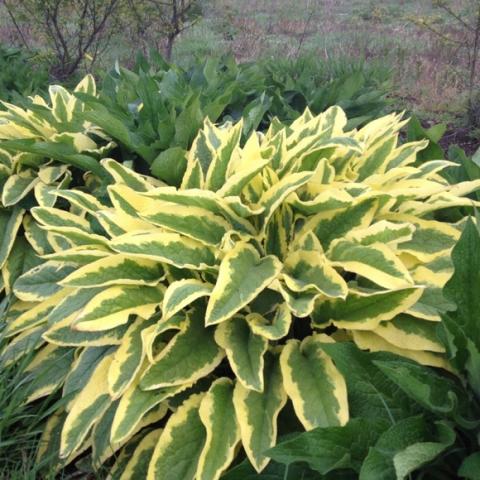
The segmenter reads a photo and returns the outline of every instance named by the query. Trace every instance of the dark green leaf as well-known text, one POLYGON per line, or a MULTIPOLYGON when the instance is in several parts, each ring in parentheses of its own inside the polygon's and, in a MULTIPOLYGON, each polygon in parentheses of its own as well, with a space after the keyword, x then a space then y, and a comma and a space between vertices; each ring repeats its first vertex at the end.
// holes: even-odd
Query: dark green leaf
POLYGON ((409 396, 426 409, 438 415, 449 417, 457 422, 465 428, 473 428, 479 424, 479 410, 475 411, 470 401, 468 392, 456 381, 445 374, 437 373, 434 369, 400 359, 395 360, 374 362, 381 370, 409 396))
POLYGON ((334 361, 337 367, 346 379, 349 403, 350 417, 362 417, 366 419, 382 419, 394 422, 404 417, 419 413, 420 407, 403 393, 399 386, 393 382, 374 364, 374 360, 386 360, 398 357, 387 353, 370 353, 362 351, 353 343, 340 343, 324 344, 322 348, 334 361))
POLYGON ((154 176, 170 185, 178 186, 180 185, 187 166, 186 151, 180 147, 170 147, 168 150, 161 152, 153 162, 151 166, 151 170, 154 176))
POLYGON ((463 478, 470 480, 480 480, 480 452, 476 452, 465 458, 460 467, 458 474, 463 478))
POLYGON ((444 296, 456 305, 457 309, 444 317, 440 330, 440 337, 444 342, 453 365, 460 371, 466 371, 470 384, 477 394, 480 395, 480 323, 477 318, 480 310, 480 236, 476 226, 469 218, 459 241, 452 251, 452 259, 454 266, 454 274, 444 287, 444 296))
POLYGON ((370 447, 374 445, 382 432, 388 428, 390 422, 383 420, 367 420, 358 418, 350 420, 344 427, 318 428, 302 433, 295 437, 279 444, 267 452, 275 461, 288 465, 297 462, 305 462, 313 469, 323 474, 338 469, 351 469, 358 472, 364 459, 367 455, 370 447))
POLYGON ((455 433, 447 424, 440 422, 430 423, 420 416, 401 420, 381 435, 377 443, 370 451, 361 468, 359 480, 403 480, 420 467, 431 461, 447 448, 452 445, 455 439, 455 433))

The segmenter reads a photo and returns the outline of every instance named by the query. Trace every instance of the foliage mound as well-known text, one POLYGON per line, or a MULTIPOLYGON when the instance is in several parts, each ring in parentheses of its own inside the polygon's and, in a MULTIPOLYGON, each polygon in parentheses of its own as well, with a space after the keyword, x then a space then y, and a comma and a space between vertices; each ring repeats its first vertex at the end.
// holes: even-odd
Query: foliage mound
POLYGON ((25 96, 45 90, 49 81, 48 71, 38 55, 27 54, 21 48, 6 48, 0 45, 0 99, 4 101, 22 101, 25 96))
MULTIPOLYGON (((334 106, 317 117, 307 109, 289 128, 274 120, 265 134, 254 132, 242 143, 243 122, 216 127, 207 119, 186 156, 185 168, 172 173, 171 186, 136 172, 110 158, 98 162, 106 189, 92 175, 82 188, 68 190, 58 183, 45 196, 37 195, 38 206, 32 208, 22 244, 23 252, 34 249, 36 267, 29 269, 14 251, 20 220, 7 224, 2 269, 6 328, 2 334, 10 340, 0 359, 7 364, 17 359, 27 347, 37 352, 27 371, 34 380, 26 396, 28 403, 61 389, 65 404, 48 420, 38 457, 56 456, 59 467, 88 451, 95 468, 111 463, 111 478, 134 478, 147 472, 150 479, 217 479, 230 465, 241 447, 257 472, 268 465, 267 450, 276 445, 279 427, 282 432, 346 426, 351 410, 344 370, 331 345, 356 345, 363 350, 391 352, 426 365, 452 370, 435 332, 441 315, 454 308, 441 293, 452 271, 449 254, 464 224, 448 224, 431 219, 431 213, 443 208, 475 204, 463 196, 479 188, 479 180, 450 185, 439 173, 452 164, 438 159, 414 166, 417 154, 428 145, 423 141, 398 145, 399 130, 405 123, 395 114, 368 123, 358 130, 347 130, 345 112, 334 106), (277 426, 279 415, 292 408, 297 419, 277 426)), ((105 133, 86 122, 65 133, 49 133, 48 153, 53 141, 79 150, 72 158, 59 153, 58 160, 82 165, 85 131, 103 139, 105 133)), ((46 136, 37 135, 33 142, 6 141, 7 149, 32 145, 26 159, 35 158, 46 136)), ((25 184, 19 178, 4 185, 2 199, 25 184)), ((98 144, 87 143, 86 151, 99 155, 98 144)), ((23 167, 22 153, 6 156, 23 167)), ((45 105, 40 109, 43 115, 56 116, 45 105)), ((61 90, 56 98, 60 106, 65 99, 61 90)), ((439 426, 441 438, 450 434, 439 426)))
POLYGON ((277 115, 283 120, 294 120, 308 103, 317 113, 328 105, 341 102, 353 116, 355 125, 376 116, 386 105, 384 89, 386 78, 379 73, 367 82, 364 67, 355 66, 339 71, 339 78, 335 81, 309 61, 302 62, 293 79, 293 65, 286 69, 268 62, 261 64, 237 65, 233 58, 211 59, 204 63, 196 63, 189 70, 167 64, 159 55, 152 52, 149 61, 140 56, 134 71, 119 68, 109 74, 102 82, 102 89, 98 93, 93 77, 88 75, 71 92, 59 85, 49 87, 47 100, 38 94, 21 101, 22 107, 3 101, 6 111, 0 112, 0 186, 2 198, 1 222, 5 232, 4 247, 0 252, 0 266, 5 262, 12 243, 24 217, 23 227, 27 233, 36 226, 25 213, 35 204, 54 205, 57 190, 88 184, 89 191, 105 188, 112 178, 98 161, 108 154, 133 166, 135 171, 151 173, 170 184, 177 185, 186 167, 186 153, 207 116, 212 122, 243 118, 242 137, 246 138, 256 127, 267 128, 270 117, 277 115))
MULTIPOLYGON (((334 72, 329 72, 325 66, 307 59, 287 66, 266 61, 258 64, 237 64, 232 57, 210 59, 205 62, 196 62, 187 69, 167 63, 156 53, 152 52, 149 60, 140 56, 134 69, 117 68, 104 77, 99 93, 92 76, 87 76, 71 93, 59 85, 49 87, 48 101, 39 95, 32 96, 29 104, 26 98, 21 99, 22 109, 10 103, 2 104, 7 111, 0 116, 0 138, 3 148, 14 154, 30 154, 35 157, 21 162, 33 167, 45 163, 45 158, 50 158, 105 177, 107 173, 97 164, 99 159, 115 146, 111 156, 122 161, 132 161, 135 171, 151 174, 171 183, 172 171, 185 169, 186 154, 207 116, 212 122, 237 121, 243 117, 243 139, 247 138, 255 129, 266 130, 274 117, 289 124, 308 107, 316 115, 335 103, 346 109, 350 127, 360 125, 378 116, 387 106, 386 93, 388 73, 361 65, 335 67, 334 72)), ((10 99, 0 95, 5 102, 10 99)))
POLYGON ((140 57, 133 71, 118 67, 104 79, 99 98, 81 96, 91 110, 86 118, 105 130, 120 147, 115 158, 127 160, 137 159, 135 170, 159 176, 170 174, 161 164, 176 162, 183 163, 185 154, 207 116, 212 122, 237 121, 243 118, 243 138, 247 138, 255 129, 266 130, 274 117, 287 124, 298 118, 307 106, 316 115, 332 105, 340 105, 346 110, 350 126, 358 126, 379 116, 387 107, 386 92, 389 74, 378 69, 356 64, 349 69, 339 67, 334 76, 324 65, 310 59, 287 65, 266 61, 258 63, 237 64, 232 57, 210 59, 205 62, 197 62, 187 68, 168 64, 159 56, 152 53, 149 60, 140 57))

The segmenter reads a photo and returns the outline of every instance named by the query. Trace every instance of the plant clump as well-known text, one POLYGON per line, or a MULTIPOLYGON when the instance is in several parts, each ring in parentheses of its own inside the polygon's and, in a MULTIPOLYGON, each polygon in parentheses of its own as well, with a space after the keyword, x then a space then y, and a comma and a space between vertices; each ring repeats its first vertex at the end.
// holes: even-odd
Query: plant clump
POLYGON ((65 403, 48 421, 39 455, 56 455, 60 467, 88 450, 94 467, 112 463, 111 476, 126 479, 147 471, 150 479, 219 479, 242 448, 251 464, 260 473, 270 461, 265 452, 277 443, 279 415, 289 402, 303 430, 346 425, 350 417, 346 381, 327 350, 332 343, 353 342, 362 350, 391 352, 430 366, 452 369, 435 332, 440 316, 453 307, 442 295, 442 288, 453 271, 448 255, 460 236, 464 222, 451 224, 434 220, 431 214, 439 209, 477 204, 464 196, 480 187, 479 180, 450 185, 439 173, 453 164, 440 159, 416 165, 416 154, 427 146, 425 140, 398 145, 399 130, 406 123, 395 113, 372 121, 360 129, 346 130, 347 119, 342 109, 334 106, 316 117, 308 109, 288 127, 274 120, 265 133, 254 132, 242 143, 242 121, 216 126, 207 119, 186 156, 186 167, 171 186, 136 172, 110 158, 98 163, 113 179, 103 196, 86 188, 56 191, 62 202, 32 207, 28 239, 41 258, 36 266, 21 273, 12 285, 4 333, 11 341, 1 355, 4 362, 12 361, 25 344, 38 351, 28 369, 34 379, 27 401, 33 401, 61 388, 65 403))

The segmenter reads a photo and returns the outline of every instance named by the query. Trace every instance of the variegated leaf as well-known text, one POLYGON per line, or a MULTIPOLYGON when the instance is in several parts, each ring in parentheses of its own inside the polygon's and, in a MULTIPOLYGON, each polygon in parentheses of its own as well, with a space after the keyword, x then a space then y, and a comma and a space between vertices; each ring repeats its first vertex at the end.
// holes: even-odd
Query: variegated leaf
POLYGON ((340 425, 345 425, 349 417, 346 385, 343 377, 331 360, 321 349, 322 342, 331 340, 327 337, 320 335, 314 335, 305 339, 302 343, 296 340, 289 340, 281 352, 280 362, 285 390, 292 401, 296 414, 305 429, 310 430, 317 427, 324 427, 340 425))
POLYGON ((202 395, 196 394, 187 399, 170 418, 165 426, 155 447, 149 467, 147 480, 155 480, 159 479, 166 480, 194 480, 197 475, 198 463, 206 441, 206 430, 200 419, 199 411, 202 395))
POLYGON ((218 324, 228 319, 251 301, 276 278, 280 271, 282 265, 277 258, 273 256, 261 257, 252 245, 245 243, 238 243, 230 252, 226 254, 221 264, 216 284, 210 296, 205 319, 206 325, 218 324))
POLYGON ((267 339, 254 333, 245 319, 241 316, 237 316, 230 320, 219 325, 215 332, 215 340, 219 346, 225 350, 229 363, 237 378, 245 387, 259 392, 263 391, 264 383, 263 366, 264 368, 264 355, 268 347, 268 343, 267 339))
POLYGON ((277 419, 280 412, 286 403, 287 399, 282 380, 282 376, 277 358, 270 354, 266 357, 265 368, 265 386, 263 392, 258 392, 245 388, 240 382, 236 382, 233 398, 237 421, 239 425, 243 447, 251 463, 258 472, 262 471, 271 460, 264 454, 267 450, 275 445, 277 437, 277 419))

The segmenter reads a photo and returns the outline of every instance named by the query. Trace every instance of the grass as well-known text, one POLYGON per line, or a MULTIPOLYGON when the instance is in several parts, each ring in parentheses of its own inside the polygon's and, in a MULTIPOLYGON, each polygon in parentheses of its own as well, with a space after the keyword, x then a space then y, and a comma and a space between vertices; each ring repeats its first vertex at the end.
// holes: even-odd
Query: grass
MULTIPOLYGON (((0 362, 0 480, 52 480, 56 477, 55 471, 50 467, 55 459, 45 455, 37 460, 37 451, 46 420, 60 407, 59 395, 53 394, 30 403, 26 405, 25 400, 36 385, 36 380, 40 380, 46 371, 34 377, 27 371, 27 367, 38 351, 31 348, 12 363, 0 362)), ((5 344, 0 333, 0 351, 4 350, 5 344)))
POLYGON ((25 383, 25 368, 33 355, 33 351, 31 354, 24 356, 20 362, 11 364, 7 366, 3 365, 0 371, 0 479, 4 480, 11 479, 36 479, 37 470, 34 466, 37 445, 42 429, 45 409, 41 405, 27 406, 23 404, 23 399, 25 383))

